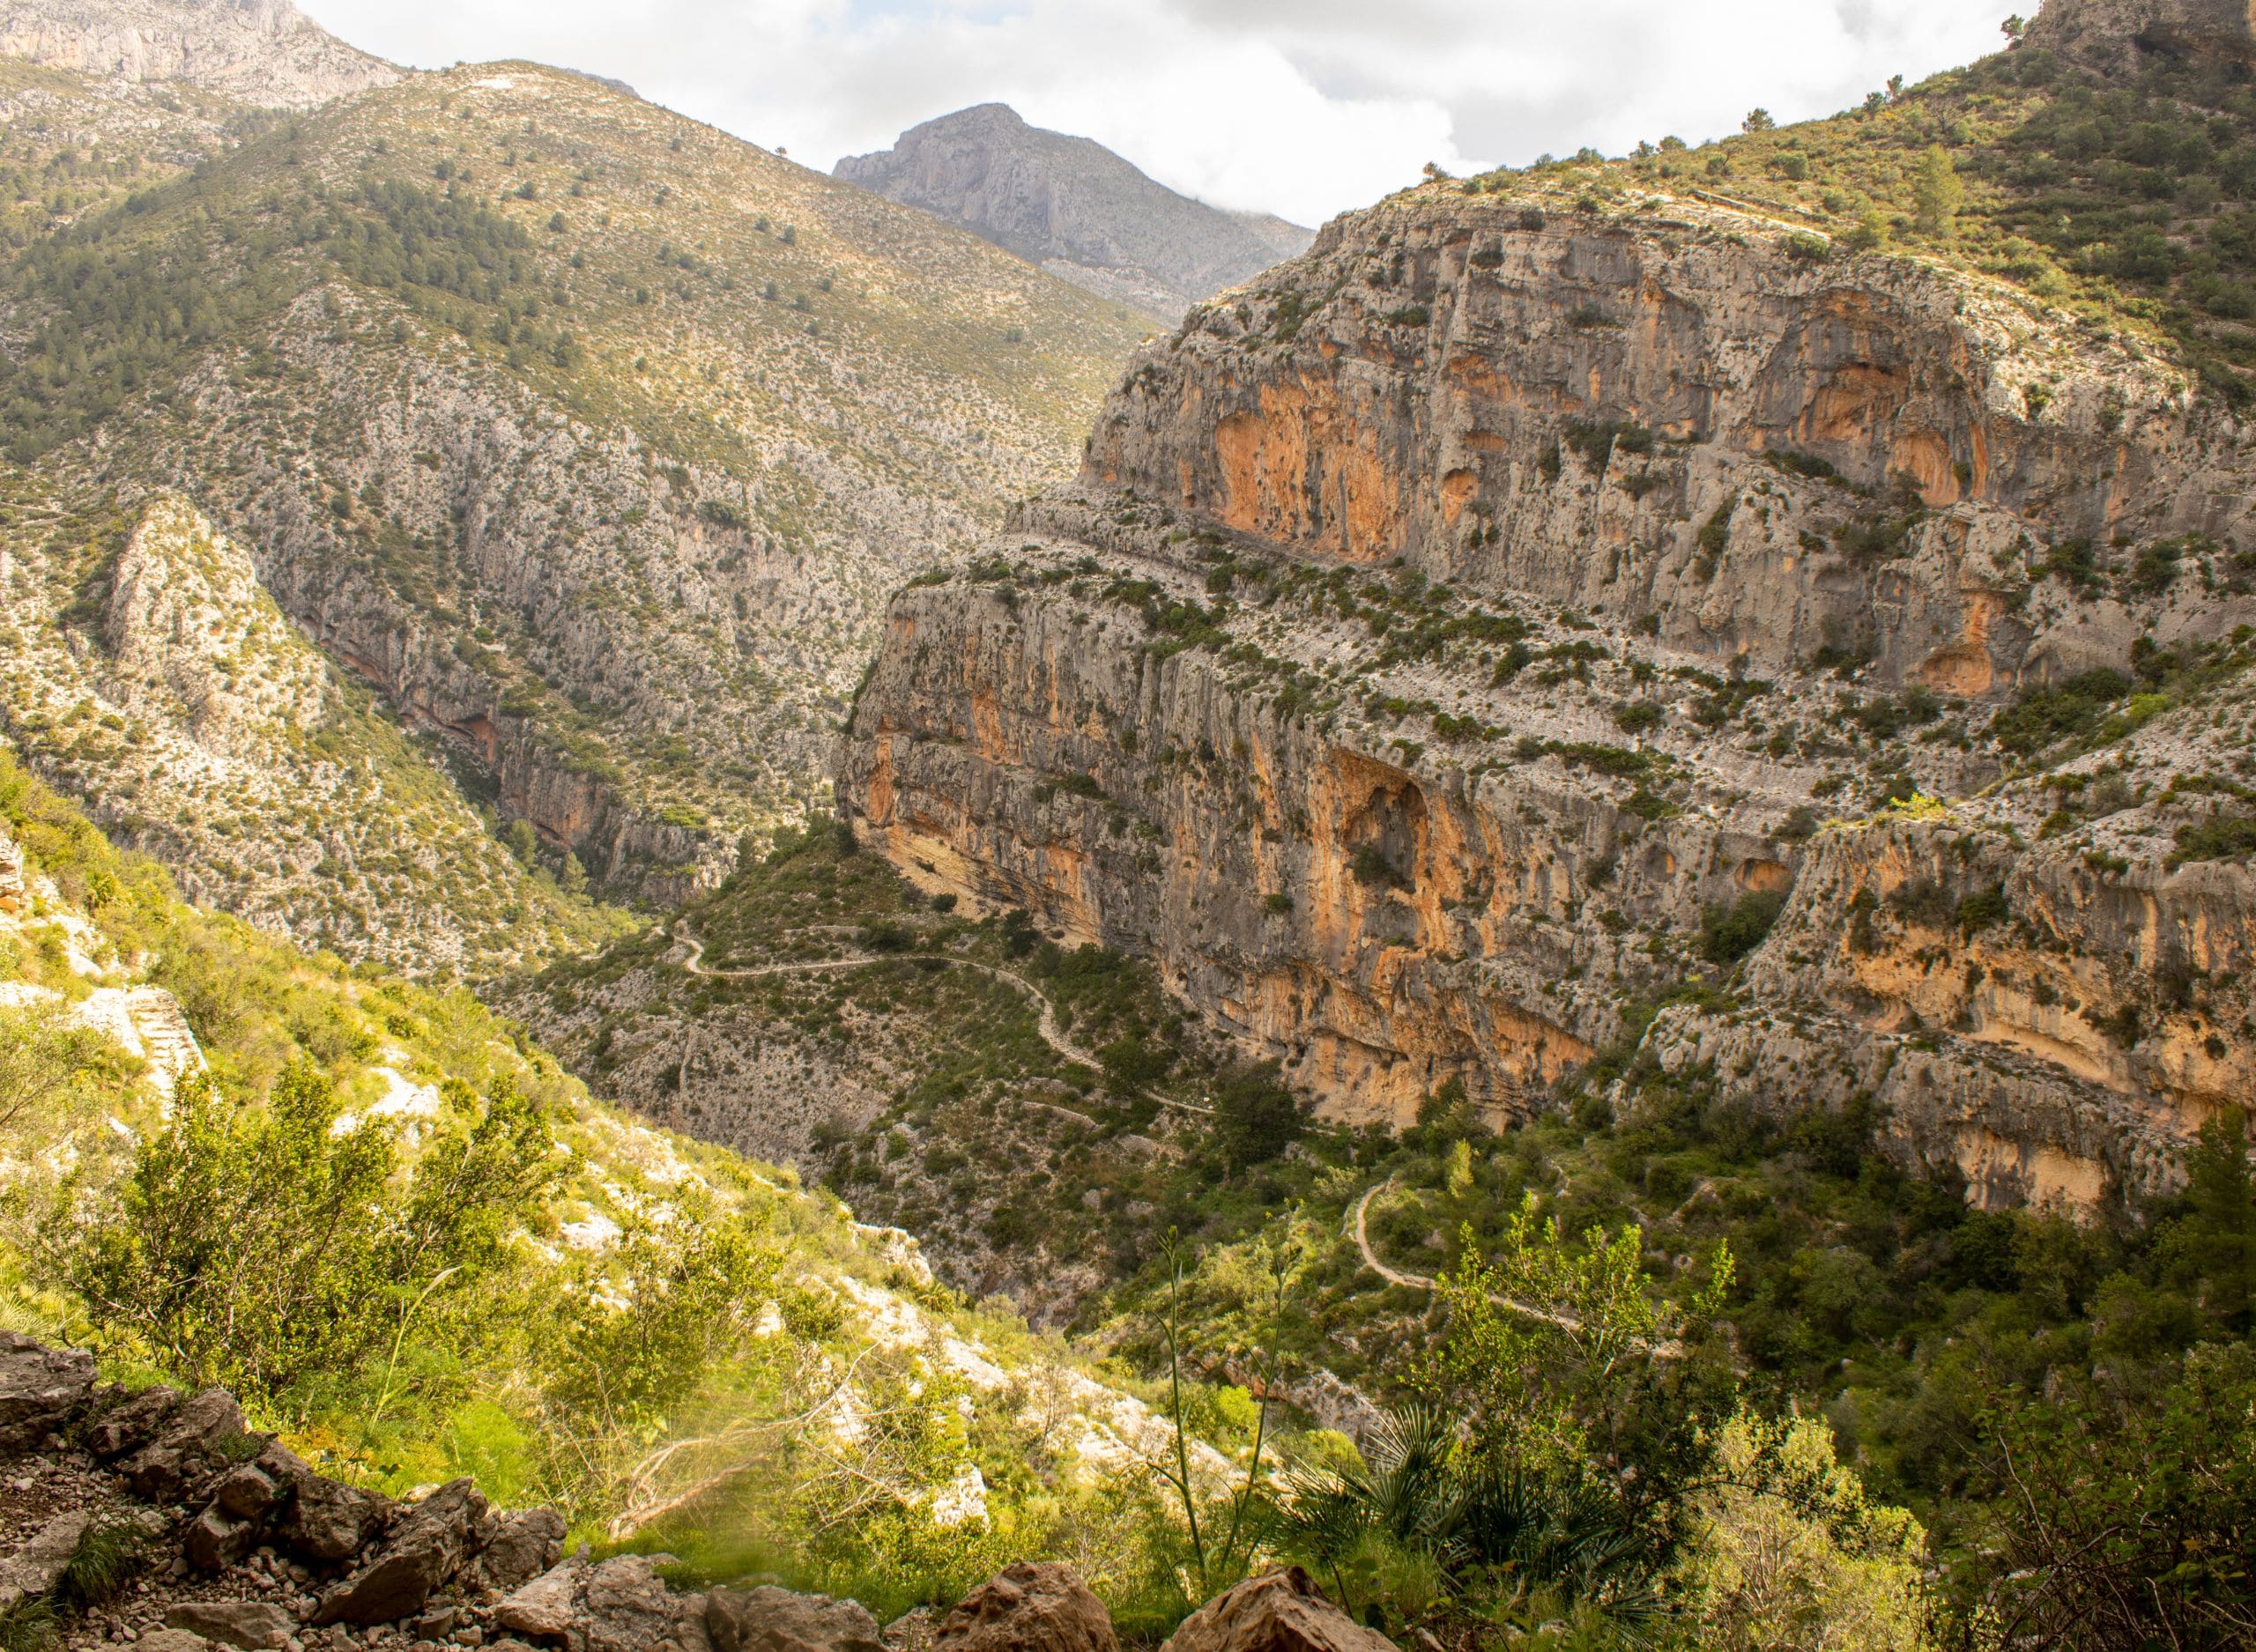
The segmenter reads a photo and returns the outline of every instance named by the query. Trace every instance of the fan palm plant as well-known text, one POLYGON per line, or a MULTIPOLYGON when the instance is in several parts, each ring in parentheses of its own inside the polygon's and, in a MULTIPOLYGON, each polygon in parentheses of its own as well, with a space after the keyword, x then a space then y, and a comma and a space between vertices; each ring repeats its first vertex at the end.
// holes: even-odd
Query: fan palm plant
POLYGON ((1507 1611, 1540 1593, 1566 1604, 1597 1605, 1632 1631, 1658 1617, 1662 1607, 1653 1582, 1664 1556, 1602 1485, 1524 1472, 1468 1451, 1455 1420, 1433 1406, 1414 1404, 1390 1412, 1370 1434, 1359 1464, 1341 1471, 1288 1476, 1269 1508, 1268 1539, 1278 1551, 1329 1581, 1347 1610, 1366 1615, 1383 1602, 1412 1615, 1445 1598, 1479 1613, 1507 1611))

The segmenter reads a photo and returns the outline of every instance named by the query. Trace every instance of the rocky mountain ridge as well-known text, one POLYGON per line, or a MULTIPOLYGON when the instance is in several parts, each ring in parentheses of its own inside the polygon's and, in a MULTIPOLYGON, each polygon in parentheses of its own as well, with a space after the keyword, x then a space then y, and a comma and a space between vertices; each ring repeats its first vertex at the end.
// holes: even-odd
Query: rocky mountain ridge
POLYGON ((839 792, 861 832, 933 889, 1031 906, 1050 922, 1150 957, 1190 1004, 1293 1071, 1335 1116, 1404 1123, 1449 1080, 1509 1114, 1562 1070, 1628 1041, 1667 1063, 1713 1063, 1748 1102, 1777 1109, 1876 1099, 1904 1156, 1963 1172, 1978 1200, 2092 1199, 2168 1177, 2175 1143, 2256 1080, 2242 965, 2256 944, 2246 865, 2182 854, 2212 820, 2235 819, 2248 731, 2227 687, 2247 665, 2250 445, 2237 422, 2134 342, 2101 339, 2012 290, 1921 259, 1846 257, 1792 227, 1685 199, 1609 212, 1429 187, 1329 226, 1310 254, 1241 296, 1203 307, 1132 367, 1090 439, 1084 495, 1030 505, 983 563, 900 599, 842 757, 839 792), (2118 715, 2104 759, 1997 716, 2082 684, 2118 715), (1703 951, 1744 972, 1721 999, 1690 991, 1703 951), (2087 582, 2069 565, 2094 541, 2111 541, 2117 572, 2087 582), (2171 662, 2134 712, 2134 665, 2171 662), (1746 945, 1711 939, 1739 910, 1756 920, 1746 945), (2077 803, 2104 781, 2117 800, 2086 816, 2077 803))
POLYGON ((177 84, 217 92, 251 106, 303 107, 398 80, 401 70, 329 34, 287 0, 10 0, 0 7, 0 55, 129 85, 177 84))
POLYGON ((479 980, 615 933, 620 923, 504 848, 494 816, 480 817, 434 752, 418 746, 296 628, 260 583, 249 552, 177 495, 156 494, 123 522, 74 517, 34 496, 10 500, 13 542, 0 549, 0 610, 14 648, 0 673, 0 716, 41 774, 86 796, 90 812, 115 837, 167 862, 191 898, 229 909, 265 930, 421 973, 456 972, 479 980), (100 536, 121 539, 104 560, 100 536))
MULTIPOLYGON (((415 77, 313 113, 297 133, 212 131, 212 163, 67 228, 85 253, 36 234, 20 255, 8 315, 27 359, 0 373, 22 493, 68 515, 107 490, 130 511, 157 492, 191 499, 243 546, 286 613, 412 725, 453 745, 503 821, 528 821, 553 875, 573 857, 600 886, 667 900, 717 878, 743 833, 766 832, 821 797, 830 720, 845 701, 903 545, 970 544, 1011 498, 1059 470, 1102 381, 1145 325, 965 235, 579 77, 527 65, 415 77), (122 327, 115 305, 169 305, 197 323, 178 337, 122 327), (99 266, 107 309, 77 311, 86 292, 61 265, 85 256, 99 266), (83 374, 43 369, 90 352, 83 374)), ((146 96, 32 70, 71 93, 74 125, 110 118, 122 157, 148 123, 146 96)))
POLYGON ((1188 306, 1306 248, 1311 233, 1272 215, 1229 213, 1175 193, 1095 141, 1035 128, 1003 104, 984 104, 910 128, 890 150, 840 159, 835 175, 961 225, 1065 278, 1174 322, 1188 306))

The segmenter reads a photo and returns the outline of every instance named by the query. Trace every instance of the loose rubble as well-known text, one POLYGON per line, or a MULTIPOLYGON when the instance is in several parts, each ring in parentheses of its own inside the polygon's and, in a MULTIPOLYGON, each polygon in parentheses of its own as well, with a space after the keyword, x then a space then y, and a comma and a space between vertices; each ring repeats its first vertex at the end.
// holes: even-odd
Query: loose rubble
MULTIPOLYGON (((162 1385, 133 1391, 100 1382, 91 1357, 0 1331, 0 1626, 21 1611, 55 1610, 64 1648, 132 1647, 138 1652, 1118 1652, 1108 1610, 1069 1565, 1015 1563, 941 1616, 920 1607, 883 1629, 860 1604, 766 1586, 677 1592, 660 1574, 664 1556, 565 1554, 566 1522, 553 1509, 497 1510, 467 1478, 397 1500, 325 1477, 271 1436, 249 1429, 234 1396, 216 1388, 189 1395, 162 1385), (104 1586, 102 1556, 126 1558, 104 1586)), ((1297 1569, 1242 1583, 1183 1625, 1172 1652, 1392 1652, 1385 1638, 1353 1625, 1297 1569)))

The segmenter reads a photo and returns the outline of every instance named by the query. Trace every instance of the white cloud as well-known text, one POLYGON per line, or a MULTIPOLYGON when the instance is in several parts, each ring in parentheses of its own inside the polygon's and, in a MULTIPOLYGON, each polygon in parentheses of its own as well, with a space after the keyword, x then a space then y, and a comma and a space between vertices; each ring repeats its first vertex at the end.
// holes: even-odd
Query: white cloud
POLYGON ((826 169, 842 154, 885 147, 902 128, 977 101, 1007 101, 1035 123, 1096 137, 1174 187, 1227 206, 1273 210, 1310 223, 1413 181, 1428 159, 1455 170, 1594 145, 1611 153, 1671 132, 1695 142, 1728 131, 1757 103, 1785 121, 1847 107, 1896 72, 1915 80, 1998 47, 1998 16, 1963 0, 655 0, 634 9, 593 0, 300 0, 322 23, 356 44, 416 65, 525 56, 627 79, 648 96, 826 169))

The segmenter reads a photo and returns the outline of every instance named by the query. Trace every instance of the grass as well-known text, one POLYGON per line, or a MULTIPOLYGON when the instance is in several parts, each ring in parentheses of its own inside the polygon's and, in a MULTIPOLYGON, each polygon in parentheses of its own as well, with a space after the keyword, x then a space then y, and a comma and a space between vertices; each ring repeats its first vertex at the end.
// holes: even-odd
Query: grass
POLYGON ((63 1573, 62 1589, 70 1600, 82 1608, 104 1605, 120 1595, 146 1559, 147 1542, 142 1531, 128 1519, 103 1517, 93 1521, 83 1531, 63 1573))

